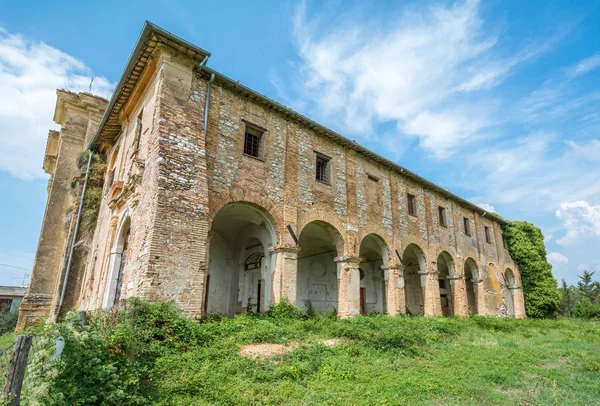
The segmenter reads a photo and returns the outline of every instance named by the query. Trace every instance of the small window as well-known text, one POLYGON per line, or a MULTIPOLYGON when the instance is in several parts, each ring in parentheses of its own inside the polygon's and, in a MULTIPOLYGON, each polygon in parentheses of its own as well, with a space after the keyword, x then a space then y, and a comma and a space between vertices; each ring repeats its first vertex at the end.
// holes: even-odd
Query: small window
POLYGON ((330 184, 331 159, 321 154, 317 154, 316 159, 316 180, 322 182, 330 184))
POLYGON ((441 226, 446 227, 447 227, 446 214, 446 209, 443 207, 439 206, 438 208, 439 216, 439 221, 441 226))
POLYGON ((416 216, 416 200, 414 195, 408 194, 407 195, 408 211, 409 215, 416 216))
POLYGON ((257 158, 262 159, 262 141, 264 132, 256 128, 251 127, 246 125, 244 140, 244 154, 250 156, 257 158))
POLYGON ((439 287, 441 289, 446 289, 446 283, 445 283, 446 281, 442 279, 438 279, 439 287))
POLYGON ((503 247, 506 249, 508 249, 507 241, 505 237, 503 235, 502 239, 503 243, 503 247))
POLYGON ((463 220, 464 227, 464 231, 465 235, 470 236, 471 236, 470 224, 470 220, 466 217, 464 217, 463 220))
POLYGON ((484 228, 485 238, 487 243, 491 243, 491 238, 490 231, 488 226, 484 226, 484 228))
POLYGON ((373 175, 367 173, 367 176, 368 180, 375 182, 378 182, 379 180, 379 178, 373 175))

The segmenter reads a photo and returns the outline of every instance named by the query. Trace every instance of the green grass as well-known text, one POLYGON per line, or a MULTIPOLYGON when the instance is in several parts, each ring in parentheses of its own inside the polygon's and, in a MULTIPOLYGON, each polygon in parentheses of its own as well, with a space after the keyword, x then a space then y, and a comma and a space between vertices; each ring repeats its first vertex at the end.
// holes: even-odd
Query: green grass
POLYGON ((232 320, 204 324, 207 329, 222 330, 228 333, 195 350, 162 358, 157 363, 158 392, 169 393, 168 398, 161 399, 162 404, 238 404, 343 405, 408 404, 415 405, 482 404, 587 405, 600 403, 600 324, 582 321, 514 320, 478 318, 469 319, 362 317, 341 321, 328 318, 284 321, 240 316, 232 320), (238 357, 238 347, 243 344, 258 341, 281 343, 299 341, 304 344, 290 354, 267 360, 251 360, 238 357), (319 343, 317 338, 348 337, 350 341, 331 348, 319 343))
POLYGON ((238 316, 230 319, 211 319, 198 323, 187 319, 171 304, 151 304, 135 299, 128 302, 127 311, 116 314, 97 313, 89 315, 90 325, 82 330, 74 316, 59 326, 51 325, 37 331, 41 336, 31 358, 35 360, 26 377, 24 404, 46 404, 273 405, 559 405, 600 405, 600 322, 573 320, 522 320, 474 317, 470 319, 372 316, 341 320, 328 316, 309 317, 283 305, 266 314, 238 316), (288 354, 268 359, 250 359, 239 356, 240 347, 252 343, 292 344, 295 349, 288 354), (59 334, 65 338, 65 348, 59 360, 54 362, 54 337, 59 334), (342 343, 331 348, 323 344, 322 339, 345 338, 342 343))

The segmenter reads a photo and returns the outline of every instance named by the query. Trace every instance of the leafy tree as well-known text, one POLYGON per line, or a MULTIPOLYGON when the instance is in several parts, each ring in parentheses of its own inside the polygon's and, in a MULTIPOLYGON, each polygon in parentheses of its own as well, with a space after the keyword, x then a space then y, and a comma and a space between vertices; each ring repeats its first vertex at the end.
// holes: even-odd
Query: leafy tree
POLYGON ((576 303, 576 293, 575 288, 571 285, 567 285, 566 281, 562 278, 562 286, 559 288, 560 296, 559 312, 564 316, 570 317, 572 316, 573 308, 576 303))
POLYGON ((560 302, 560 296, 557 287, 557 283, 552 274, 552 266, 547 261, 543 234, 539 228, 530 223, 521 221, 513 221, 504 225, 503 229, 509 251, 519 268, 521 275, 524 295, 526 312, 529 317, 537 318, 552 317, 557 312, 560 302))
POLYGON ((578 276, 580 280, 577 284, 578 289, 581 295, 589 300, 592 304, 596 304, 600 298, 600 282, 593 282, 592 278, 595 272, 591 272, 587 270, 584 270, 583 275, 578 276))

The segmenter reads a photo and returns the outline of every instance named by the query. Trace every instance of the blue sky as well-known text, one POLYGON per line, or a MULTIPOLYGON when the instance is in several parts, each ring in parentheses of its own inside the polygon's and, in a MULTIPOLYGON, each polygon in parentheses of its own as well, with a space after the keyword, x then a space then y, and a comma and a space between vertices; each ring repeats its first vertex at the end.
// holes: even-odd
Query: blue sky
POLYGON ((555 277, 574 283, 582 269, 600 270, 600 1, 462 1, 292 2, 288 1, 236 2, 119 2, 39 1, 4 1, 0 17, 0 147, 0 265, 0 284, 20 284, 26 271, 5 265, 31 269, 45 204, 47 176, 41 168, 47 130, 57 126, 51 122, 57 86, 82 92, 94 76, 93 91, 108 97, 118 79, 146 19, 213 53, 208 65, 313 118, 465 198, 501 214, 506 219, 531 221, 542 228, 555 277))

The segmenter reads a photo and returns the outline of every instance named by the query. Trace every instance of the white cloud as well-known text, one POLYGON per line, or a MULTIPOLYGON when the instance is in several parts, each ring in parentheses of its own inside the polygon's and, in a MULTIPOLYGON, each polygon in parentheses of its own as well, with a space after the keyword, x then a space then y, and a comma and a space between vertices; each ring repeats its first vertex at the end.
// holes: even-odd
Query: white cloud
POLYGON ((584 237, 600 237, 600 205, 592 205, 585 201, 575 201, 571 202, 561 202, 560 209, 556 211, 556 217, 560 220, 567 231, 563 237, 557 240, 557 243, 561 245, 569 245, 575 243, 584 237))
POLYGON ((585 59, 576 64, 572 69, 572 76, 578 76, 590 72, 600 67, 600 53, 585 59))
MULTIPOLYGON (((12 175, 26 180, 43 177, 42 161, 48 130, 57 128, 52 121, 56 97, 56 88, 63 88, 75 91, 87 91, 92 77, 91 71, 83 62, 44 43, 31 41, 19 35, 10 33, 0 27, 0 96, 0 153, 0 169, 8 172, 12 175)), ((110 94, 114 85, 102 77, 94 77, 92 92, 107 98, 110 94)))
POLYGON ((496 213, 496 211, 495 207, 486 203, 477 203, 478 206, 483 209, 490 213, 496 213))
POLYGON ((568 264, 569 260, 566 256, 558 252, 551 252, 547 254, 547 259, 553 266, 554 267, 560 267, 568 264))
POLYGON ((438 158, 447 158, 453 155, 459 145, 463 146, 478 139, 494 124, 493 114, 498 106, 491 99, 483 103, 464 99, 480 91, 496 86, 519 64, 545 50, 545 46, 533 47, 536 51, 524 51, 505 58, 498 56, 496 50, 497 37, 484 34, 477 1, 466 1, 449 6, 436 5, 418 10, 406 10, 392 22, 368 21, 350 16, 307 16, 305 4, 299 6, 294 22, 294 33, 301 59, 299 91, 305 100, 310 100, 316 108, 309 113, 333 121, 347 132, 369 138, 374 124, 393 120, 401 132, 418 138, 421 146, 438 158))

